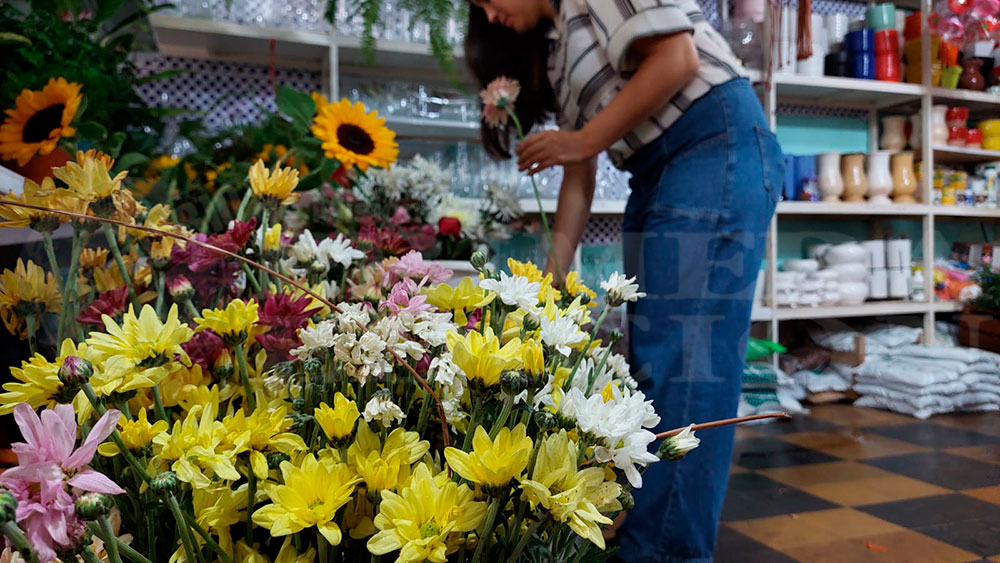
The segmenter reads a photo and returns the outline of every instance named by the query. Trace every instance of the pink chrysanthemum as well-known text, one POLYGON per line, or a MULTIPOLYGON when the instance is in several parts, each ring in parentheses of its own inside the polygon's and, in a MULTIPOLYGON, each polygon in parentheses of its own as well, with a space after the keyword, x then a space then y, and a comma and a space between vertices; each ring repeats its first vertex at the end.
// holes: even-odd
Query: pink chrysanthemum
POLYGON ((496 127, 506 125, 508 117, 508 110, 513 111, 514 103, 520 91, 520 87, 517 81, 501 76, 489 83, 485 89, 480 92, 480 96, 483 103, 482 116, 484 121, 489 125, 496 127))

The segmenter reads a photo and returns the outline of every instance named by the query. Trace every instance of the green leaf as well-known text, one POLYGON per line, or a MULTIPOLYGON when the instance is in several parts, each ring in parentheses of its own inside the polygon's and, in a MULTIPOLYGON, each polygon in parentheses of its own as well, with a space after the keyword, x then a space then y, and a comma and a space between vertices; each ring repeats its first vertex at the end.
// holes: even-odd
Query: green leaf
POLYGON ((115 170, 118 171, 131 169, 133 167, 150 161, 150 158, 146 155, 134 152, 130 152, 123 155, 116 160, 115 170))
POLYGON ((108 136, 108 129, 95 121, 81 122, 76 128, 79 136, 92 141, 103 141, 108 136))
POLYGON ((120 153, 123 144, 126 139, 127 135, 124 131, 117 131, 110 135, 105 146, 105 152, 115 158, 117 158, 120 153))
POLYGON ((22 44, 31 45, 31 40, 25 36, 11 32, 0 32, 0 44, 13 44, 18 43, 22 44))
POLYGON ((99 22, 101 22, 115 14, 124 3, 124 0, 101 0, 98 4, 94 19, 99 22))
POLYGON ((311 123, 316 109, 315 104, 309 95, 294 89, 284 86, 278 86, 276 94, 276 103, 279 111, 289 117, 297 124, 303 128, 308 129, 311 123))

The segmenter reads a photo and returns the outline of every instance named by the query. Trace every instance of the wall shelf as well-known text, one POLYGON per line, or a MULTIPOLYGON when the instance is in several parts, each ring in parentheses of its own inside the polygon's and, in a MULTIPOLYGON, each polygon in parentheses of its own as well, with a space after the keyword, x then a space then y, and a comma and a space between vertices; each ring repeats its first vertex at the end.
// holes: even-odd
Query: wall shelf
POLYGON ((809 76, 787 73, 774 73, 774 79, 777 97, 785 101, 798 102, 819 105, 854 107, 887 107, 918 100, 925 90, 921 85, 914 84, 824 76, 809 76))
POLYGON ((931 206, 931 211, 934 216, 947 218, 949 217, 990 218, 1000 219, 1000 208, 983 208, 956 206, 931 206))
POLYGON ((393 130, 399 138, 414 138, 436 140, 453 140, 480 141, 480 127, 479 122, 467 122, 447 120, 406 117, 386 116, 386 126, 393 130))
POLYGON ((818 319, 898 315, 921 314, 931 311, 932 305, 927 302, 899 301, 874 301, 852 306, 832 306, 785 308, 774 309, 774 317, 779 320, 818 319))
POLYGON ((1000 161, 1000 151, 993 151, 978 149, 947 146, 934 146, 934 159, 935 163, 958 165, 974 164, 1000 161))
POLYGON ((928 206, 921 204, 886 204, 882 205, 866 203, 826 202, 780 201, 777 207, 777 214, 781 216, 820 215, 855 216, 903 216, 918 217, 928 214, 928 206))

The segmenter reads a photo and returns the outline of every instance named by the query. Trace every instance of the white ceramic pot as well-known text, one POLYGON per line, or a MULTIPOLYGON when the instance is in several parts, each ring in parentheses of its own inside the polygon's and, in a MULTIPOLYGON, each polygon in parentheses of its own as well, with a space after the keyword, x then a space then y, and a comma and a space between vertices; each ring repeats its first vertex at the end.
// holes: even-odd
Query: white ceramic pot
POLYGON ((890 298, 907 298, 909 294, 909 283, 910 279, 909 272, 903 269, 899 269, 893 268, 888 271, 888 289, 890 298))
POLYGON ((825 42, 817 43, 814 36, 814 41, 812 44, 812 54, 809 58, 798 60, 796 64, 796 72, 801 75, 808 76, 823 76, 826 52, 827 46, 825 42))
POLYGON ((918 113, 910 116, 911 130, 909 138, 909 146, 915 150, 920 148, 922 136, 921 131, 922 131, 921 124, 921 114, 918 113))
POLYGON ((862 241, 861 244, 867 251, 866 264, 868 268, 883 268, 887 265, 885 264, 886 256, 886 241, 881 239, 876 240, 870 240, 862 241))
POLYGON ((798 304, 801 306, 810 307, 814 307, 818 306, 822 303, 823 299, 823 295, 819 293, 802 293, 799 297, 798 304))
POLYGON ((434 260, 432 261, 452 271, 453 275, 447 282, 449 286, 456 287, 464 277, 471 277, 475 280, 478 279, 479 273, 472 266, 470 262, 466 260, 434 260))
POLYGON ((845 282, 840 285, 839 294, 839 304, 844 305, 859 305, 863 303, 867 297, 868 293, 868 285, 861 282, 845 282))
POLYGON ((872 269, 869 274, 869 297, 873 299, 884 299, 888 297, 888 274, 886 268, 880 268, 878 269, 872 269))
POLYGON ((946 119, 947 105, 934 105, 931 109, 932 114, 931 119, 931 123, 932 131, 931 136, 933 144, 939 146, 946 145, 949 135, 949 130, 946 119))
POLYGON ((830 306, 838 304, 841 298, 838 287, 838 290, 830 290, 826 291, 822 294, 823 298, 822 304, 825 305, 830 306))
POLYGON ((829 283, 830 282, 836 282, 839 278, 839 274, 836 270, 824 269, 809 274, 808 279, 813 279, 829 283))
POLYGON ((817 179, 822 201, 829 202, 839 202, 844 189, 844 183, 841 171, 841 153, 837 152, 826 152, 818 155, 817 162, 817 179))
POLYGON ((838 279, 842 282, 865 282, 868 278, 868 269, 863 262, 854 262, 852 263, 844 263, 831 266, 830 269, 838 273, 838 279))
POLYGON ((786 259, 783 263, 783 270, 791 272, 800 272, 809 273, 817 271, 819 268, 819 264, 818 260, 812 259, 786 259))
POLYGON ((893 191, 893 180, 890 167, 890 161, 891 153, 888 151, 875 151, 869 155, 867 174, 869 186, 868 187, 868 199, 870 203, 877 204, 888 204, 892 203, 888 196, 893 191))
POLYGON ((797 306, 799 298, 798 292, 783 292, 776 295, 776 305, 780 307, 793 307, 797 306))
POLYGON ((905 269, 909 268, 911 260, 911 243, 909 239, 894 239, 887 242, 887 268, 905 269))
POLYGON ((881 149, 893 152, 901 152, 906 146, 907 140, 905 134, 906 116, 887 116, 882 119, 883 131, 879 143, 881 149))
POLYGON ((828 44, 831 48, 843 42, 849 26, 849 18, 847 14, 843 13, 837 13, 835 14, 827 14, 824 19, 827 34, 828 44))
POLYGON ((832 246, 823 256, 824 262, 829 265, 834 265, 848 263, 858 263, 863 265, 867 255, 867 251, 859 244, 855 242, 850 242, 832 246))
POLYGON ((825 288, 825 282, 818 280, 808 280, 808 279, 799 285, 800 290, 803 292, 817 293, 823 291, 825 288))

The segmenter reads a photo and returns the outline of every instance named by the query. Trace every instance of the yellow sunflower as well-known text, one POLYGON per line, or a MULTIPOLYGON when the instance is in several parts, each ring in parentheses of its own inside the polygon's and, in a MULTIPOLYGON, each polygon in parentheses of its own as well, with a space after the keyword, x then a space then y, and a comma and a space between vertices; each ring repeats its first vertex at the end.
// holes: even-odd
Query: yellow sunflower
POLYGON ((75 136, 75 129, 70 125, 76 114, 82 99, 80 84, 68 82, 62 77, 50 79, 48 83, 41 91, 23 90, 15 100, 15 108, 6 110, 8 116, 0 127, 0 157, 9 160, 16 160, 19 166, 23 166, 37 154, 46 155, 53 151, 61 138, 75 136))
POLYGON ((370 166, 388 168, 398 157, 398 146, 395 140, 395 133, 384 125, 386 119, 377 117, 377 110, 366 114, 364 105, 358 101, 352 105, 346 98, 338 102, 320 106, 312 128, 313 135, 323 141, 322 146, 328 158, 336 158, 346 169, 357 165, 363 172, 370 166))

